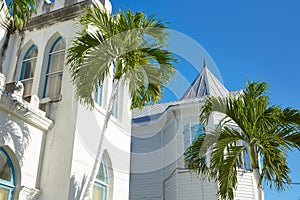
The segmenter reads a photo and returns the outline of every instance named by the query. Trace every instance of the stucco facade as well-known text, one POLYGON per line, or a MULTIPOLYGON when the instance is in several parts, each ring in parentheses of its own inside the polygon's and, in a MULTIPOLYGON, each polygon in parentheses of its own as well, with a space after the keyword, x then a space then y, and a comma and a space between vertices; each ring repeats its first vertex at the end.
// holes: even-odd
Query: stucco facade
MULTIPOLYGON (((13 164, 14 182, 14 187, 11 199, 38 199, 42 200, 63 199, 79 199, 91 172, 95 159, 105 164, 106 181, 105 185, 106 199, 128 199, 129 193, 129 184, 131 129, 131 116, 128 92, 125 87, 119 89, 119 93, 122 98, 118 102, 118 116, 112 116, 105 135, 100 135, 112 86, 111 74, 103 84, 102 103, 91 111, 77 102, 74 96, 74 86, 70 83, 69 66, 64 65, 58 76, 56 84, 60 84, 60 92, 50 96, 45 90, 55 86, 47 85, 51 77, 49 71, 50 65, 57 61, 57 57, 65 58, 65 51, 71 44, 72 39, 79 29, 77 23, 78 17, 92 1, 68 1, 49 2, 39 1, 37 5, 37 15, 30 20, 22 33, 11 34, 3 65, 3 73, 6 80, 2 81, 3 87, 0 102, 0 118, 1 134, 0 147, 9 157, 13 164), (23 90, 29 90, 25 87, 19 91, 13 83, 22 79, 25 73, 23 68, 29 62, 35 68, 31 70, 31 76, 28 80, 32 83, 30 94, 22 98, 23 90), (28 113, 22 113, 23 117, 18 113, 22 107, 28 112, 36 113, 37 119, 27 119, 28 113), (103 137, 100 158, 96 158, 96 152, 101 137, 103 137), (33 48, 35 52, 33 58, 27 55, 33 48), (12 94, 18 92, 19 97, 16 101, 12 94), (60 50, 55 52, 56 44, 60 45, 60 50)), ((111 11, 111 6, 109 1, 98 2, 111 11)), ((5 30, 2 35, 2 42, 5 34, 5 30)))

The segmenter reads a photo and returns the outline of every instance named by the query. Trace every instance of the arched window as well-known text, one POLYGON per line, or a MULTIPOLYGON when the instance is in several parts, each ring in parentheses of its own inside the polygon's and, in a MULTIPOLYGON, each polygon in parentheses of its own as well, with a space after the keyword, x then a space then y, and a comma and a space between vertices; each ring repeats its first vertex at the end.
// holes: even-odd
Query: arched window
POLYGON ((61 89, 63 71, 65 59, 65 54, 66 46, 65 39, 64 41, 61 37, 56 40, 49 53, 49 60, 48 67, 46 75, 46 81, 44 93, 44 97, 54 97, 60 95, 61 89))
POLYGON ((3 148, 0 148, 0 200, 11 200, 13 196, 13 192, 15 187, 15 182, 14 171, 13 166, 11 160, 8 155, 3 148))
POLYGON ((105 163, 104 159, 102 159, 100 167, 97 175, 94 184, 92 196, 92 200, 105 200, 107 199, 108 187, 108 176, 107 167, 105 163))
POLYGON ((24 86, 24 91, 23 95, 24 97, 29 96, 31 96, 32 86, 36 64, 37 59, 38 51, 37 47, 34 44, 27 52, 24 57, 22 63, 22 67, 20 79, 24 86))

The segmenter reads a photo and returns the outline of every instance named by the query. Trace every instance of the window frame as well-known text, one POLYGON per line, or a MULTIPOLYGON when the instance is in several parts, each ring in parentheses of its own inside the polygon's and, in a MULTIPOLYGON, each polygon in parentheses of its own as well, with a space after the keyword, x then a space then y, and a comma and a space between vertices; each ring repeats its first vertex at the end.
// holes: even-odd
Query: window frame
MULTIPOLYGON (((48 98, 60 96, 59 95, 61 94, 62 83, 63 71, 65 66, 60 70, 58 70, 54 72, 50 72, 51 68, 53 67, 52 63, 53 55, 63 55, 64 53, 64 66, 65 64, 65 58, 67 47, 66 49, 66 41, 63 37, 59 36, 55 41, 51 47, 49 52, 48 55, 48 59, 47 70, 45 76, 45 84, 44 88, 43 97, 45 98, 50 97, 48 98), (59 94, 55 94, 57 93, 57 79, 55 82, 55 86, 53 86, 54 92, 54 96, 49 96, 49 82, 48 82, 50 77, 55 77, 54 76, 59 77, 57 76, 61 76, 61 82, 59 90, 60 90, 59 94), (57 51, 53 51, 54 49, 60 42, 61 42, 65 43, 65 48, 57 51)), ((59 57, 59 58, 60 59, 62 57, 59 57)))
POLYGON ((200 123, 195 123, 189 122, 183 126, 184 142, 184 148, 185 150, 200 136, 204 134, 205 134, 205 125, 200 123), (201 130, 201 132, 196 131, 196 129, 194 129, 198 127, 197 131, 198 130, 201 130))
POLYGON ((9 191, 9 193, 8 200, 12 200, 13 198, 13 194, 15 190, 16 186, 15 185, 15 172, 14 167, 12 161, 10 157, 5 150, 1 147, 0 148, 0 154, 2 153, 6 159, 8 163, 10 171, 11 179, 10 181, 5 181, 7 180, 0 179, 0 188, 8 189, 9 191))
POLYGON ((98 87, 96 91, 96 88, 93 94, 93 98, 95 103, 101 107, 103 103, 103 83, 99 81, 98 87))
MULTIPOLYGON (((103 157, 101 160, 101 162, 100 166, 102 166, 102 168, 104 175, 104 180, 101 180, 101 179, 97 177, 100 170, 100 167, 99 169, 93 185, 93 194, 94 192, 94 188, 95 186, 99 187, 103 189, 103 192, 102 199, 99 200, 108 200, 107 199, 109 185, 108 182, 108 175, 107 166, 103 157)), ((94 200, 98 200, 99 199, 92 199, 94 200)))
MULTIPOLYGON (((25 83, 27 83, 31 82, 33 84, 35 70, 38 56, 38 47, 36 45, 32 45, 26 52, 22 60, 21 65, 20 79, 19 80, 23 83, 24 89, 25 91, 25 83), (33 65, 31 65, 30 72, 31 77, 29 78, 25 78, 26 64, 30 62, 31 64, 33 60, 34 61, 35 59, 35 64, 33 65), (37 54, 36 57, 28 58, 28 57, 33 50, 37 50, 37 54)), ((30 93, 28 94, 26 94, 24 90, 23 98, 24 97, 31 96, 32 92, 32 86, 31 84, 30 93)))

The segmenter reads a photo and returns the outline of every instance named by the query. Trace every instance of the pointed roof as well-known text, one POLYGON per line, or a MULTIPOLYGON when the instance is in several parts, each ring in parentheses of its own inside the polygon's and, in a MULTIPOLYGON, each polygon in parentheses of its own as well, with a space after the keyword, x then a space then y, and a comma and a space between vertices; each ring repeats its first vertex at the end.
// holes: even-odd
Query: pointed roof
POLYGON ((181 100, 185 99, 189 99, 202 97, 207 96, 216 96, 214 97, 221 96, 227 96, 229 93, 227 89, 225 87, 210 71, 207 67, 206 65, 206 61, 204 58, 203 68, 199 75, 185 93, 181 99, 181 100))

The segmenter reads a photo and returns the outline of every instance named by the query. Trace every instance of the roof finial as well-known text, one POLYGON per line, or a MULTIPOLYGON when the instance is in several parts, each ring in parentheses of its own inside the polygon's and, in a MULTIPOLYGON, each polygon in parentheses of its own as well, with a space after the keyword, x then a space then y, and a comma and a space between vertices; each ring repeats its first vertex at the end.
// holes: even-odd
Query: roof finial
POLYGON ((208 67, 206 65, 206 59, 204 58, 203 64, 203 68, 204 68, 208 67))

